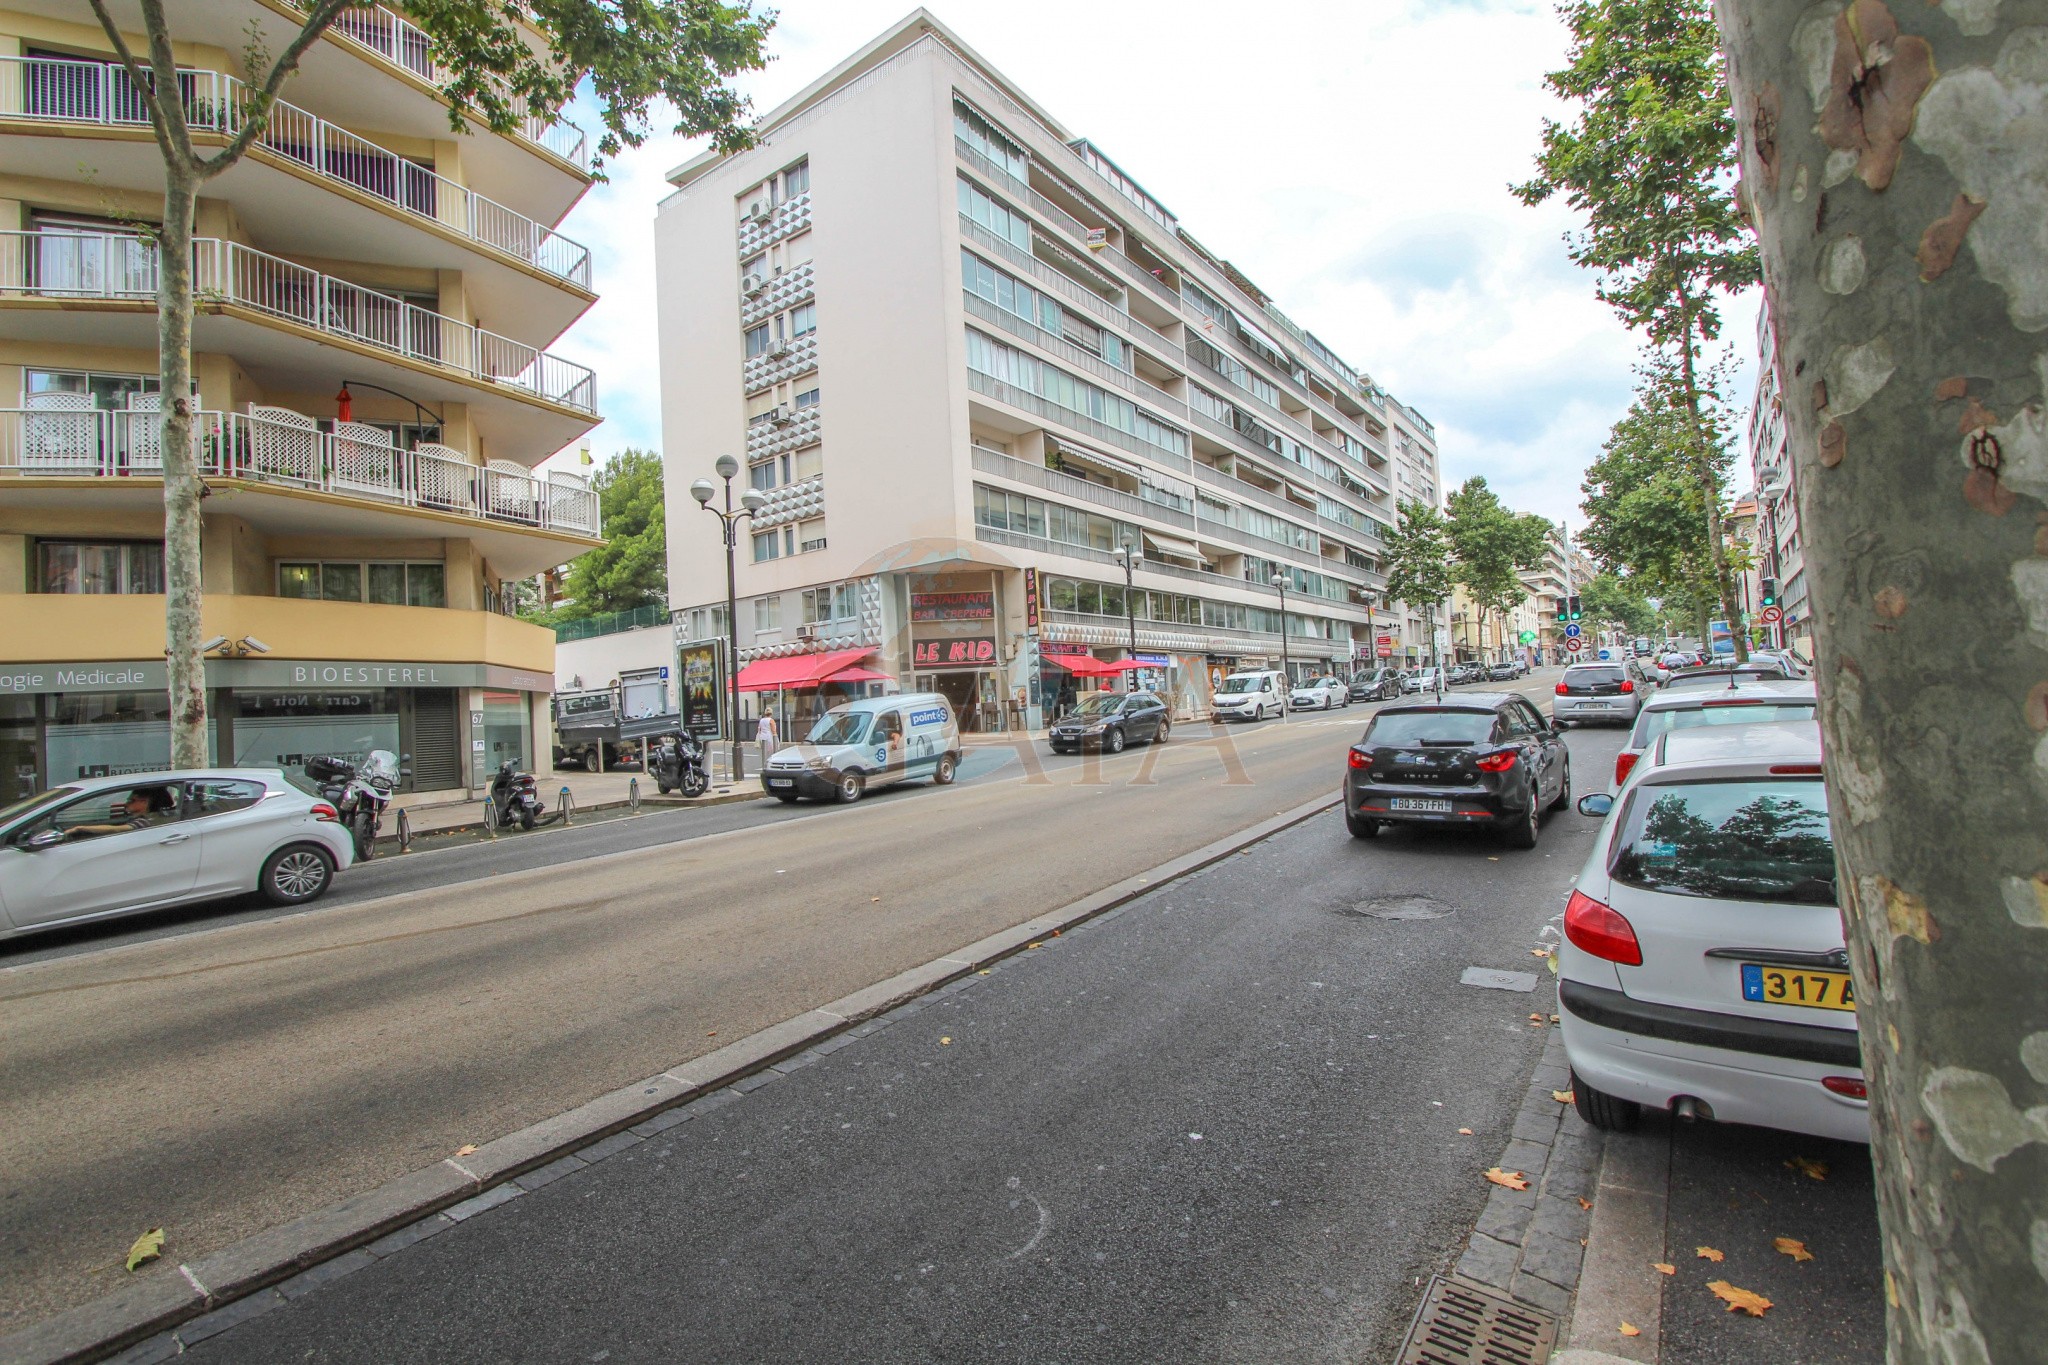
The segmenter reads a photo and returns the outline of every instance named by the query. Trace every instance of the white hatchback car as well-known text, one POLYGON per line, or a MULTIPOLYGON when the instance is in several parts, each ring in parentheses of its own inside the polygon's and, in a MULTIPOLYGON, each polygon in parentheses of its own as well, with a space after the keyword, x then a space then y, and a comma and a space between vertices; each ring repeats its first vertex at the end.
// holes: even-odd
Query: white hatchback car
POLYGON ((1817 693, 1814 683, 1801 681, 1745 679, 1738 686, 1707 689, 1684 689, 1661 692, 1645 701, 1616 760, 1611 791, 1617 793, 1640 758, 1658 739, 1674 731, 1707 726, 1742 725, 1816 720, 1817 693))
POLYGON ((352 865, 352 839, 331 804, 295 785, 280 770, 224 768, 122 775, 69 782, 0 810, 0 937, 255 891, 275 905, 302 904, 325 894, 337 872, 352 865))
POLYGON ((1314 709, 1331 709, 1349 705, 1349 685, 1342 679, 1332 675, 1312 679, 1291 689, 1289 700, 1290 710, 1314 709))
POLYGON ((1567 904, 1558 967, 1562 1036, 1572 1070, 1575 1107, 1596 1128, 1632 1127, 1644 1106, 1669 1109, 1679 1116, 1753 1124, 1842 1140, 1868 1142, 1869 1124, 1852 983, 1842 929, 1817 727, 1797 722, 1683 730, 1664 736, 1617 797, 1601 794, 1580 798, 1581 813, 1608 816, 1567 904))

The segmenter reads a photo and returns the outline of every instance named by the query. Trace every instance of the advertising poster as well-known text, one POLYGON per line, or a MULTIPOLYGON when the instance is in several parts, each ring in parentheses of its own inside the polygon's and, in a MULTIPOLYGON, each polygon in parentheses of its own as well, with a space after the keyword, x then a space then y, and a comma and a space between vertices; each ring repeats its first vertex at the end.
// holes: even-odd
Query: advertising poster
POLYGON ((682 728, 699 737, 723 737, 722 713, 727 694, 724 640, 689 643, 679 648, 677 676, 681 679, 679 691, 682 728))

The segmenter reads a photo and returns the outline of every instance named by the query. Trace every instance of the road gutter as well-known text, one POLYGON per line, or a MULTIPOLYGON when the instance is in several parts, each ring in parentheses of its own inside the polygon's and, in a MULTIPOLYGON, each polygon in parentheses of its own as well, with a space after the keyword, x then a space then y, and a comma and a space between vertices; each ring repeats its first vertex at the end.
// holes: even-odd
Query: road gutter
POLYGON ((252 1295, 442 1211, 470 1203, 512 1180, 744 1079, 867 1021, 1201 870, 1338 805, 1338 795, 1304 803, 1056 909, 750 1035, 738 1041, 478 1147, 221 1248, 166 1275, 161 1272, 0 1339, 0 1365, 62 1365, 103 1360, 130 1345, 252 1295))

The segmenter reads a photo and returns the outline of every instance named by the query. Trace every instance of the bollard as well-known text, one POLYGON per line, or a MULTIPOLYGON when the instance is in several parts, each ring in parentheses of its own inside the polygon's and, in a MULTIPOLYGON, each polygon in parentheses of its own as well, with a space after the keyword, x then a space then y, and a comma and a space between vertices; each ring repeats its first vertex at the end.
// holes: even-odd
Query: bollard
POLYGON ((569 787, 565 785, 560 788, 558 800, 558 813, 565 826, 574 824, 572 816, 574 805, 573 797, 569 787))
POLYGON ((498 826, 498 808, 495 796, 487 794, 486 799, 485 823, 489 837, 494 841, 499 837, 498 826))
POLYGON ((397 838, 401 854, 410 852, 413 839, 413 833, 407 810, 401 806, 397 812, 397 838))
POLYGON ((641 801, 641 794, 637 776, 629 778, 628 803, 629 809, 636 812, 640 809, 641 801))

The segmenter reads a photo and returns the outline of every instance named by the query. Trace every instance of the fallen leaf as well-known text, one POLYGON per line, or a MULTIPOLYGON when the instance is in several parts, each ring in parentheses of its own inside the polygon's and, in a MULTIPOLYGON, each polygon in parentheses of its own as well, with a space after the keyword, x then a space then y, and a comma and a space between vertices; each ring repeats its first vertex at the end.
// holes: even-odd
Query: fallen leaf
POLYGON ((1800 1240, 1784 1237, 1774 1238, 1774 1247, 1778 1252, 1790 1256, 1797 1262, 1812 1261, 1815 1257, 1800 1240))
POLYGON ((1623 1320, 1620 1325, 1619 1330, 1620 1335, 1627 1337, 1633 1337, 1641 1335, 1641 1329, 1623 1320))
POLYGON ((953 1040, 950 1036, 942 1036, 939 1041, 941 1046, 950 1046, 953 1040))
POLYGON ((1487 858, 1488 861, 1499 861, 1499 857, 1490 855, 1487 858))
POLYGON ((1581 1197, 1578 1200, 1581 1206, 1582 1210, 1590 1210, 1592 1207, 1592 1201, 1581 1197))
POLYGON ((1553 1100, 1561 1104, 1573 1103, 1574 1095, 1571 1090, 1553 1090, 1551 1093, 1553 1100))
POLYGON ((1701 1246, 1696 1248, 1696 1254, 1698 1258, 1706 1259, 1715 1263, 1720 1263, 1725 1259, 1723 1251, 1710 1247, 1701 1246))
POLYGON ((1027 944, 1027 949, 1035 949, 1042 945, 1037 942, 1031 942, 1027 944))
POLYGON ((1739 1310, 1747 1312, 1753 1317, 1760 1317, 1773 1306, 1773 1302, 1756 1293, 1734 1286, 1723 1279, 1710 1282, 1707 1287, 1718 1297, 1725 1301, 1730 1312, 1739 1310))
POLYGON ((477 1144, 466 1144, 456 1149, 454 1155, 458 1157, 471 1155, 478 1150, 477 1144))
POLYGON ((990 974, 989 969, 979 969, 976 975, 985 976, 990 974))
POLYGON ((1461 1128, 1457 1130, 1460 1135, 1473 1135, 1473 1130, 1469 1128, 1461 1128))
POLYGON ((710 1037, 717 1037, 717 1030, 707 1032, 705 1036, 710 1037))
POLYGON ((1560 1023, 1560 1016, 1553 1012, 1550 1016, 1550 1023, 1560 1023))
POLYGON ((1666 1276, 1674 1276, 1676 1272, 1676 1266, 1670 1263, 1652 1263, 1653 1269, 1666 1276))
POLYGON ((1539 1013, 1532 1013, 1527 1017, 1534 1022, 1542 1022, 1542 1015, 1539 1013))
POLYGON ((130 1247, 125 1267, 132 1272, 141 1265, 160 1256, 165 1237, 164 1229, 160 1227, 148 1230, 139 1236, 130 1247))
POLYGON ((1522 1173, 1505 1171, 1498 1167, 1493 1167, 1485 1171, 1485 1178, 1496 1185, 1515 1190, 1525 1190, 1529 1188, 1529 1183, 1522 1173))
POLYGON ((871 897, 871 903, 879 903, 879 899, 878 895, 877 897, 871 897))
POLYGON ((1546 958, 1550 956, 1550 952, 1548 949, 1539 947, 1530 950, 1532 956, 1540 958, 1546 958))
POLYGON ((1554 954, 1547 959, 1547 965, 1550 972, 1555 976, 1559 971, 1558 960, 1554 954))
POLYGON ((1828 1170, 1827 1164, 1802 1157, 1795 1157, 1783 1163, 1788 1169, 1792 1169, 1816 1181, 1825 1181, 1828 1170))

